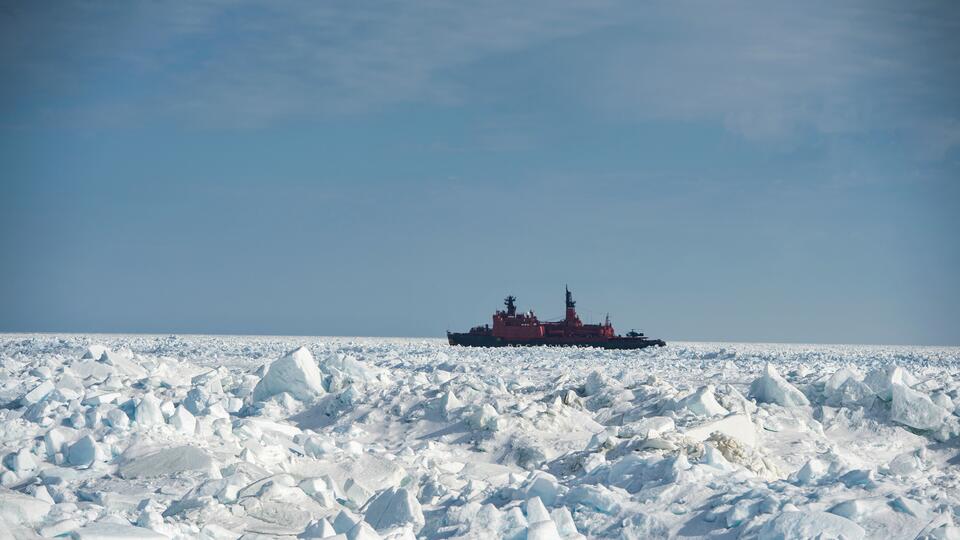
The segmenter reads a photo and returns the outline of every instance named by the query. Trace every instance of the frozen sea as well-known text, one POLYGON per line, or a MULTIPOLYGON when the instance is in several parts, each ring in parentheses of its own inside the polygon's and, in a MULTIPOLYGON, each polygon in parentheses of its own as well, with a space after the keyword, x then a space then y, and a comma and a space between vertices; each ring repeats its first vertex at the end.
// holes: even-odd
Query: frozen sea
POLYGON ((555 348, 482 349, 451 347, 439 339, 207 336, 1 334, 0 343, 0 538, 68 537, 86 539, 145 538, 451 538, 566 539, 589 538, 869 538, 902 539, 960 537, 960 348, 841 345, 682 343, 638 351, 555 348))

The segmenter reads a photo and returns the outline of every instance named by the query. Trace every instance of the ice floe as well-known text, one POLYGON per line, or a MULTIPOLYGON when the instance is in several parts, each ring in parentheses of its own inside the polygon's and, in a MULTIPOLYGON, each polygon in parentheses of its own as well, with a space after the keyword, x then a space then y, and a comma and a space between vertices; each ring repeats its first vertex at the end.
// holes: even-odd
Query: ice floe
POLYGON ((588 538, 955 538, 960 507, 958 457, 959 349, 938 348, 680 343, 652 351, 523 348, 495 349, 450 348, 441 340, 318 338, 0 335, 0 537, 235 539, 288 538, 384 539, 443 538, 581 539, 588 538))

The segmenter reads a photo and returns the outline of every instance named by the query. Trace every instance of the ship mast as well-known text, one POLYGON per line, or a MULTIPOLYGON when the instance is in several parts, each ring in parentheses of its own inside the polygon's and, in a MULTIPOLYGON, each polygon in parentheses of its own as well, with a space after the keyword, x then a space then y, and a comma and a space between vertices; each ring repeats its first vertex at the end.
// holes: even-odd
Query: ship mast
POLYGON ((577 315, 575 309, 575 302, 572 298, 572 294, 569 290, 568 286, 565 285, 566 301, 566 312, 565 321, 571 322, 577 318, 577 315))
POLYGON ((505 298, 504 303, 507 309, 507 316, 514 316, 516 313, 516 309, 515 302, 516 298, 512 295, 507 295, 509 296, 505 298))

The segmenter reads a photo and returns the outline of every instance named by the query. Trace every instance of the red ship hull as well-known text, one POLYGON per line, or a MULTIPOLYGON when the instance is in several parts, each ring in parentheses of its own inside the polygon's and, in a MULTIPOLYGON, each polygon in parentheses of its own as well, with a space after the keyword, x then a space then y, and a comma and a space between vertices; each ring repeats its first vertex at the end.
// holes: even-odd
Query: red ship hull
POLYGON ((540 322, 532 310, 526 313, 517 313, 514 296, 508 296, 505 300, 506 309, 495 312, 492 319, 492 327, 488 325, 475 327, 468 332, 458 333, 447 332, 448 342, 452 345, 482 347, 526 346, 557 346, 596 347, 608 349, 639 349, 652 346, 665 346, 664 340, 647 338, 643 334, 632 331, 625 336, 616 335, 608 317, 603 324, 583 324, 577 315, 571 293, 566 289, 566 315, 564 320, 555 322, 540 322))

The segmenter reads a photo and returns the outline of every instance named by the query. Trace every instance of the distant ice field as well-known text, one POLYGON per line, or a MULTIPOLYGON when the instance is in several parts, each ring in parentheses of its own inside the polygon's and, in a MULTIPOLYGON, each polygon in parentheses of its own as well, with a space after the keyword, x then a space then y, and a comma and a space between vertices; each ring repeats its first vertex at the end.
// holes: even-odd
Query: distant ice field
POLYGON ((452 347, 441 339, 211 336, 0 334, 0 539, 66 536, 76 538, 498 538, 525 539, 624 538, 960 538, 960 348, 940 347, 670 342, 667 347, 628 351, 544 347, 487 349, 452 347))

